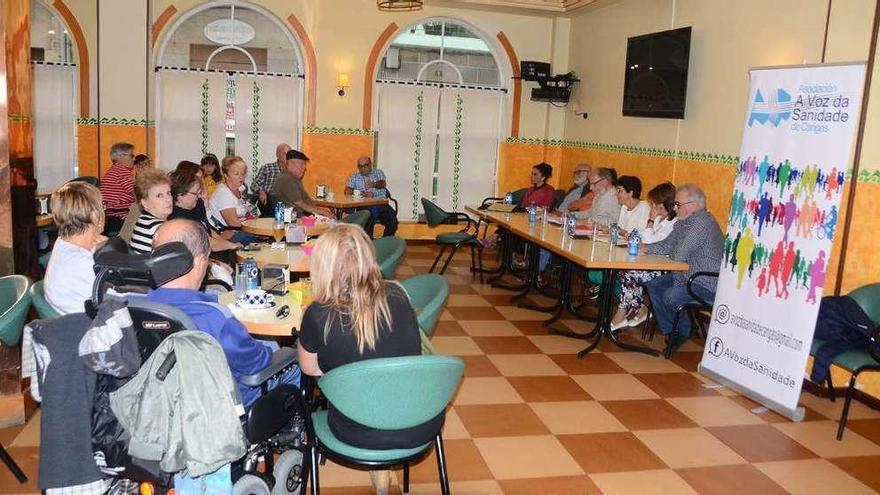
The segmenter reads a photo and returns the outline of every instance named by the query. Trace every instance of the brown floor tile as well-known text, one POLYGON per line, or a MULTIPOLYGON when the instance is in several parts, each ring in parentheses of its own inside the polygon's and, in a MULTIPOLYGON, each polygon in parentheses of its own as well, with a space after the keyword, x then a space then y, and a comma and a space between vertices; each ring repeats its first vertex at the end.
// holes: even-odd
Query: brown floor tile
POLYGON ((816 454, 781 432, 769 425, 743 425, 741 426, 728 426, 710 427, 706 429, 749 462, 764 462, 816 458, 816 454))
POLYGON ((831 492, 838 494, 865 494, 873 492, 870 488, 840 468, 825 459, 811 459, 807 460, 783 461, 764 463, 757 463, 753 465, 792 494, 823 494, 831 492))
POLYGON ((530 320, 511 320, 510 322, 516 326, 524 335, 548 335, 548 327, 544 326, 542 321, 530 320))
POLYGON ((849 457, 833 459, 828 460, 874 490, 880 492, 880 461, 880 456, 863 456, 861 457, 849 457))
POLYGON ((501 374, 490 360, 484 355, 478 356, 459 356, 465 363, 464 377, 496 377, 501 376, 501 374))
POLYGON ((450 295, 474 295, 478 293, 474 290, 472 286, 468 284, 449 284, 450 291, 450 295))
POLYGON ((0 429, 0 444, 5 446, 9 446, 18 435, 24 428, 25 424, 16 426, 0 429))
POLYGON ((550 433, 546 426, 527 404, 462 405, 455 406, 456 412, 464 425, 473 438, 539 435, 550 433))
POLYGON ((714 390, 704 387, 701 381, 689 373, 648 373, 633 375, 639 380, 650 388, 661 397, 665 398, 678 397, 709 396, 716 396, 719 394, 714 390))
POLYGON ((536 346, 526 337, 472 337, 473 341, 477 344, 484 353, 489 355, 496 354, 536 354, 541 353, 540 349, 536 346))
POLYGON ((850 430, 845 432, 842 441, 836 440, 838 425, 836 421, 788 423, 778 423, 773 426, 820 456, 826 458, 866 456, 880 456, 880 446, 850 430))
POLYGON ((573 476, 569 477, 541 478, 510 480, 501 480, 499 483, 505 495, 531 495, 539 493, 543 495, 569 495, 573 494, 584 495, 598 495, 602 493, 596 485, 586 476, 573 476))
POLYGON ((513 295, 513 293, 509 294, 511 295, 504 294, 482 295, 488 302, 494 306, 506 306, 511 304, 510 299, 513 295))
POLYGON ((508 380, 526 402, 547 402, 592 400, 588 393, 568 376, 556 376, 524 377, 508 377, 508 380))
POLYGON ((667 468, 662 460, 629 431, 619 433, 605 433, 570 435, 558 435, 559 440, 586 473, 593 473, 629 471, 636 471, 667 468))
POLYGON ((468 335, 476 337, 523 337, 522 333, 518 328, 508 321, 504 320, 463 320, 458 323, 468 335))
MULTIPOLYGON (((447 473, 451 482, 460 481, 488 480, 493 478, 489 469, 473 441, 469 439, 453 440, 444 440, 444 452, 447 465, 447 473)), ((410 483, 439 483, 439 474, 437 468, 436 452, 433 448, 430 454, 418 463, 410 467, 410 483)), ((403 476, 402 470, 396 470, 397 479, 402 484, 403 476)))
POLYGON ((877 444, 880 444, 880 419, 859 419, 855 420, 849 419, 846 425, 847 428, 872 441, 877 444))
POLYGON ((602 402, 603 407, 607 409, 619 420, 631 430, 667 429, 672 428, 686 428, 698 426, 693 421, 664 400, 655 399, 653 400, 627 400, 602 402))
POLYGON ((784 494, 789 493, 760 471, 750 465, 730 465, 679 469, 675 471, 700 494, 711 495, 770 494, 784 494))
POLYGON ((530 354, 497 354, 488 356, 492 362, 503 376, 507 377, 530 376, 534 377, 547 376, 564 376, 565 372, 559 367, 546 355, 539 353, 534 353, 530 354))
POLYGON ((697 365, 702 361, 702 352, 686 352, 678 351, 671 358, 672 361, 687 371, 691 372, 693 371, 697 371, 697 365))
POLYGON ((467 334, 458 322, 454 321, 438 321, 437 326, 435 327, 434 336, 466 336, 467 334))
POLYGON ((655 393, 631 375, 623 374, 572 375, 572 379, 582 387, 595 399, 601 401, 630 400, 660 399, 655 393))
POLYGON ((565 355, 551 355, 550 358, 558 365, 570 375, 614 374, 624 373, 624 370, 606 355, 594 352, 587 355, 582 358, 578 358, 575 354, 565 355))
MULTIPOLYGON (((450 483, 450 492, 456 494, 487 495, 504 495, 497 481, 493 480, 481 480, 479 481, 454 481, 450 483)), ((411 484, 409 495, 434 495, 442 493, 438 482, 433 483, 429 483, 411 484)))
MULTIPOLYGON (((783 416, 771 410, 769 410, 757 415, 762 419, 768 423, 784 423, 791 422, 791 419, 783 416)), ((762 405, 742 395, 729 396, 734 402, 751 411, 751 410, 762 406, 762 405)), ((827 418, 809 407, 805 407, 805 416, 803 421, 825 421, 829 418, 827 418)))
POLYGON ((505 318, 494 308, 468 307, 449 307, 445 309, 457 320, 500 320, 505 318))
MULTIPOLYGON (((328 495, 375 495, 375 490, 370 486, 344 487, 327 487, 321 486, 321 493, 328 495)), ((392 485, 389 492, 390 495, 402 495, 402 488, 398 485, 392 485)))
POLYGON ((38 484, 39 447, 9 447, 7 444, 7 450, 10 455, 24 472, 29 480, 24 484, 19 484, 10 471, 4 465, 0 464, 0 493, 8 494, 41 493, 38 484))

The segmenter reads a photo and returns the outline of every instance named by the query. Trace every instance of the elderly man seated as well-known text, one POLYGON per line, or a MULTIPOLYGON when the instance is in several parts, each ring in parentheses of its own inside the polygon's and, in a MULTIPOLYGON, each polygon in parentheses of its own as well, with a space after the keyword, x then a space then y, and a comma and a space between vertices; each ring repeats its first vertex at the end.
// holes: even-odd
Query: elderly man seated
MULTIPOLYGON (((346 183, 345 194, 350 195, 359 190, 363 197, 388 198, 388 191, 386 187, 386 177, 381 170, 373 168, 371 159, 365 155, 357 159, 358 171, 352 174, 346 183)), ((387 204, 379 206, 371 206, 367 208, 371 213, 371 220, 366 230, 369 237, 373 239, 373 230, 376 222, 385 226, 383 237, 394 236, 398 227, 397 213, 387 204)))
MULTIPOLYGON (((665 274, 646 283, 656 320, 663 333, 669 338, 677 309, 682 305, 694 301, 687 290, 687 282, 690 276, 697 272, 712 272, 716 273, 720 270, 723 248, 723 236, 716 220, 706 209, 706 196, 700 188, 692 184, 686 184, 677 188, 674 205, 678 220, 671 234, 665 239, 654 244, 642 245, 641 252, 649 254, 668 255, 673 260, 689 263, 689 270, 685 272, 679 271, 665 274)), ((711 277, 697 277, 692 286, 694 293, 708 302, 714 300, 717 278, 711 277)), ((686 341, 690 334, 691 328, 689 317, 680 317, 678 321, 678 336, 668 343, 672 352, 686 341)))
MULTIPOLYGON (((153 249, 171 242, 182 242, 193 256, 193 267, 189 272, 149 292, 147 296, 150 300, 175 306, 189 316, 198 328, 214 337, 222 347, 234 379, 237 383, 245 407, 250 406, 260 395, 259 387, 250 387, 239 382, 241 376, 258 373, 268 366, 273 350, 278 346, 274 343, 266 343, 253 339, 244 326, 232 315, 227 307, 218 303, 217 297, 199 291, 209 264, 210 242, 206 230, 193 221, 179 219, 166 222, 158 229, 153 241, 153 249)), ((269 383, 270 389, 281 382, 298 386, 300 381, 300 368, 294 368, 269 383)))

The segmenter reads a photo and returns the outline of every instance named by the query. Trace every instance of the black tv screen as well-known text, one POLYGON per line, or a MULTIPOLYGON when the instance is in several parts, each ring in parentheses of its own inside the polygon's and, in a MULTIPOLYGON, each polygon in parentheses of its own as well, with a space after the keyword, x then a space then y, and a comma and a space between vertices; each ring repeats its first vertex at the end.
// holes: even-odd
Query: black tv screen
POLYGON ((623 116, 684 119, 691 34, 691 27, 677 29, 628 38, 623 109, 623 116))

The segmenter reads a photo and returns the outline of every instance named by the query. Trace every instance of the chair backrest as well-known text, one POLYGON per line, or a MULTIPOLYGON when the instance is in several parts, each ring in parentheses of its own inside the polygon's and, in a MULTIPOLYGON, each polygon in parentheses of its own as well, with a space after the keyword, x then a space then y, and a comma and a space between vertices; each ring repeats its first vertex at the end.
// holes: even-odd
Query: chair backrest
POLYGON ((96 187, 100 187, 100 178, 93 176, 81 176, 70 180, 68 183, 73 182, 85 182, 90 184, 96 187))
POLYGON ((45 297, 44 288, 44 281, 41 280, 34 283, 30 288, 30 295, 34 306, 38 314, 41 319, 51 319, 59 317, 61 315, 48 302, 45 297))
POLYGON ((522 202, 528 189, 529 188, 523 188, 511 192, 512 196, 512 204, 523 206, 522 202))
POLYGON ((388 279, 393 279, 397 268, 404 256, 406 248, 406 241, 396 236, 378 238, 373 241, 377 259, 383 278, 388 279))
POLYGON ((20 340, 25 320, 30 306, 31 298, 29 292, 31 280, 23 275, 11 275, 0 278, 0 316, 0 342, 8 346, 16 346, 20 340))
POLYGON ((445 409, 456 390, 463 374, 464 364, 457 356, 407 356, 393 358, 371 359, 345 365, 330 371, 320 379, 319 384, 322 392, 333 406, 351 420, 371 428, 387 430, 395 430, 413 427, 425 423, 439 414, 445 409))
POLYGON ((863 286, 856 289, 849 293, 848 296, 854 299, 865 313, 876 325, 880 325, 880 282, 863 286))
POLYGON ((370 210, 359 210, 344 218, 343 221, 345 223, 357 225, 364 229, 366 229, 371 216, 370 210))
POLYGON ((449 214, 441 208, 435 203, 425 198, 421 198, 421 201, 425 214, 426 221, 430 227, 434 227, 443 223, 449 218, 449 214))
POLYGON ((411 304, 416 311, 419 324, 423 332, 429 337, 433 335, 436 325, 449 293, 449 286, 445 277, 437 274, 424 274, 408 278, 401 283, 410 299, 411 304))

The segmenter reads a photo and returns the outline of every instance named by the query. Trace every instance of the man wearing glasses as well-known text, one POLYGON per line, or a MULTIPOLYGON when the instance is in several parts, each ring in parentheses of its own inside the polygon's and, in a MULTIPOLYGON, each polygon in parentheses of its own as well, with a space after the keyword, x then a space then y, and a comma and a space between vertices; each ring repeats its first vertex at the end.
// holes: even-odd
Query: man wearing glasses
POLYGON ((589 176, 590 180, 590 187, 595 196, 591 208, 585 211, 574 212, 575 217, 581 220, 586 219, 588 224, 595 223, 600 225, 607 226, 617 222, 620 215, 621 206, 618 202, 615 185, 616 186, 617 174, 614 168, 600 167, 591 171, 589 176))
MULTIPOLYGON (((381 170, 373 168, 371 158, 363 155, 357 161, 358 171, 352 174, 346 183, 345 194, 351 195, 358 191, 363 197, 384 198, 388 197, 388 191, 386 187, 386 177, 381 170)), ((388 205, 366 207, 371 213, 371 220, 366 230, 369 237, 373 239, 373 228, 377 222, 385 226, 383 237, 394 236, 398 227, 397 213, 388 205)))
POLYGON ((574 173, 574 185, 567 193, 563 200, 556 209, 561 213, 564 214, 570 211, 577 211, 589 209, 592 199, 587 197, 591 190, 589 182, 591 167, 585 163, 581 163, 576 166, 574 173))
MULTIPOLYGON (((649 254, 668 255, 672 260, 689 263, 688 272, 679 271, 665 274, 646 283, 656 320, 662 331, 669 340, 675 315, 680 305, 694 301, 687 289, 687 282, 690 276, 697 272, 709 272, 718 273, 720 269, 723 249, 723 237, 718 224, 714 218, 706 209, 706 196, 700 188, 692 184, 686 184, 677 188, 674 205, 678 219, 671 234, 665 239, 654 244, 642 245, 641 252, 649 254)), ((692 286, 694 293, 699 297, 710 302, 714 300, 717 282, 717 277, 700 276, 696 278, 692 286)), ((667 344, 673 352, 689 338, 691 327, 689 318, 682 316, 678 322, 678 336, 667 344)))
POLYGON ((134 146, 128 143, 120 142, 112 145, 109 153, 112 164, 101 180, 100 189, 105 209, 105 235, 116 235, 122 227, 128 214, 129 210, 135 199, 134 190, 134 146))

